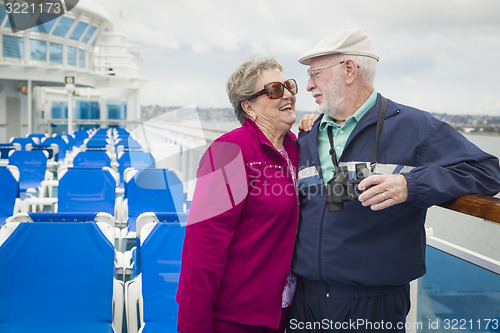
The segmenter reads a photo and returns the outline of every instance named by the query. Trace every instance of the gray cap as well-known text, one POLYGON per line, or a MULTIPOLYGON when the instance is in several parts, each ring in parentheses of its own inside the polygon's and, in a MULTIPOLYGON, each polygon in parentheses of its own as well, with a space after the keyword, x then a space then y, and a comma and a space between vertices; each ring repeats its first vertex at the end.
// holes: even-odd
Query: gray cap
POLYGON ((299 57, 298 61, 304 65, 310 65, 312 58, 327 55, 341 54, 365 56, 373 58, 378 61, 379 60, 379 56, 376 50, 373 42, 368 35, 366 31, 358 29, 349 29, 340 31, 323 39, 310 50, 299 57))

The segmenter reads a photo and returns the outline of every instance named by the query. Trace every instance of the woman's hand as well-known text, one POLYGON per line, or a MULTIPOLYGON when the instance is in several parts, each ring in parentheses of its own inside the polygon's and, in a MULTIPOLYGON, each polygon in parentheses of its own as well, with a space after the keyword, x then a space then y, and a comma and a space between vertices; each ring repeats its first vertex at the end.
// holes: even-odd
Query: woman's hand
POLYGON ((312 126, 315 121, 319 116, 319 114, 315 114, 311 113, 309 114, 305 114, 302 118, 298 129, 300 130, 298 131, 303 131, 307 132, 311 131, 312 127, 312 126))

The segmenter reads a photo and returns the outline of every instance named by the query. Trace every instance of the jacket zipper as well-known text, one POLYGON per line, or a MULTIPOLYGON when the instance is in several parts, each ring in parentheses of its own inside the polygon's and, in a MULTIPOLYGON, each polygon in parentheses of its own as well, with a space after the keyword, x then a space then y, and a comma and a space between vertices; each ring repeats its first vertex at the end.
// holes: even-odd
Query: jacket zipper
MULTIPOLYGON (((285 164, 283 167, 287 169, 288 169, 288 164, 286 159, 277 149, 277 148, 270 144, 266 143, 264 143, 264 144, 273 149, 285 164)), ((298 190, 296 190, 295 193, 297 203, 299 203, 299 199, 298 190)), ((293 176, 294 175, 290 174, 290 177, 293 184, 293 176)), ((283 147, 284 149, 285 145, 283 142, 283 147)), ((291 158, 289 157, 290 158, 290 162, 291 162, 291 158)), ((292 166, 293 168, 293 163, 292 166)), ((297 181, 298 183, 298 178, 297 181)))
MULTIPOLYGON (((318 273, 320 281, 324 284, 326 292, 326 297, 329 298, 330 296, 330 286, 324 280, 322 275, 321 262, 322 235, 324 221, 326 210, 327 205, 325 203, 320 224, 319 240, 318 245, 318 273)), ((375 121, 370 118, 370 121, 364 124, 355 134, 355 136, 366 128, 376 123, 376 119, 374 117, 375 121)), ((351 142, 352 138, 351 140, 352 132, 344 148, 345 151, 347 147, 351 142)), ((320 166, 319 171, 319 175, 322 181, 322 171, 320 166)), ((391 117, 395 114, 386 115, 386 119, 391 117)), ((398 109, 396 115, 399 111, 398 109)))
POLYGON ((321 258, 322 240, 322 236, 324 220, 325 215, 326 211, 326 205, 325 203, 324 207, 320 224, 319 240, 318 245, 318 272, 320 281, 325 285, 326 291, 326 297, 329 298, 330 296, 330 289, 329 285, 325 282, 322 275, 321 262, 321 258))

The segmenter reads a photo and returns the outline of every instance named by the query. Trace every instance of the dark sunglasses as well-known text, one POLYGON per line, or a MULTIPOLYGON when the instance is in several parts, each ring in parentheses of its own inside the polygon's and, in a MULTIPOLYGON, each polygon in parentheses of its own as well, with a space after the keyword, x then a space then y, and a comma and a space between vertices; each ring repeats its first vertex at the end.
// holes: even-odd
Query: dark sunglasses
POLYGON ((263 89, 252 95, 249 99, 260 96, 264 94, 268 96, 268 98, 273 99, 277 99, 282 97, 284 92, 285 87, 292 95, 296 95, 298 91, 298 87, 296 81, 293 79, 287 79, 284 83, 278 82, 272 82, 265 85, 263 89))

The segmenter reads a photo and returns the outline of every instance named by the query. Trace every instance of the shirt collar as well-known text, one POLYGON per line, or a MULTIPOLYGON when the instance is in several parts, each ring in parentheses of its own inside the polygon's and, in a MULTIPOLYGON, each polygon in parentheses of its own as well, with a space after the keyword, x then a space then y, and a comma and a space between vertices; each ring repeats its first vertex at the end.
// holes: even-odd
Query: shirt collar
MULTIPOLYGON (((371 107, 372 108, 375 104, 377 99, 377 93, 375 89, 374 89, 369 97, 365 102, 355 113, 355 114, 350 117, 346 120, 346 123, 355 121, 356 125, 371 107)), ((336 123, 332 117, 327 114, 325 114, 321 121, 319 128, 321 131, 326 130, 327 126, 330 125, 336 127, 342 127, 336 123)))

